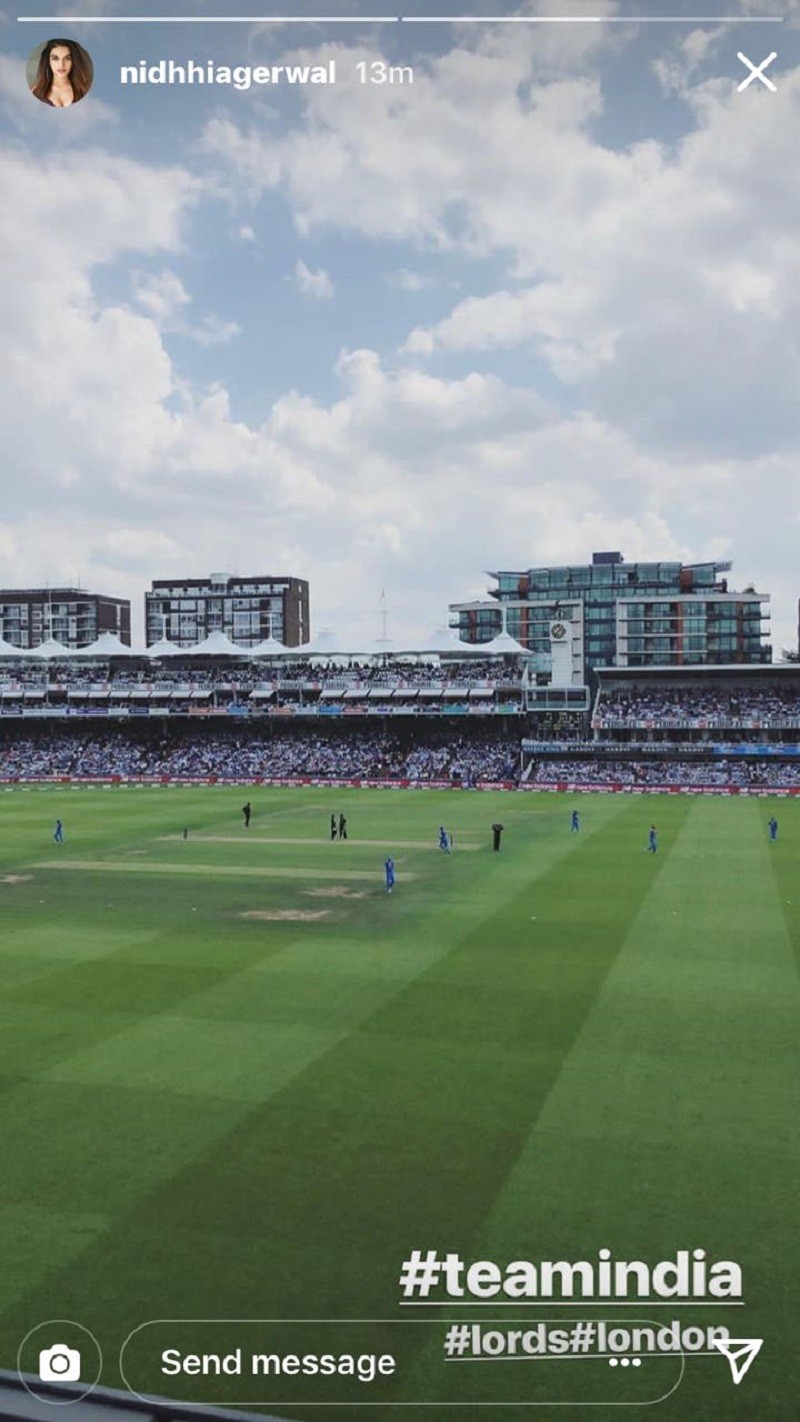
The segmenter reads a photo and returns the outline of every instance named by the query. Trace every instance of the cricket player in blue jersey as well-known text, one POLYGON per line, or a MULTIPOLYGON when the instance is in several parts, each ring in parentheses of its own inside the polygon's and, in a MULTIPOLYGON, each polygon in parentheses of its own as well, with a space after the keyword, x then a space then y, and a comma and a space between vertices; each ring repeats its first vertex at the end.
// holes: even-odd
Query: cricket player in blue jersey
POLYGON ((657 833, 654 823, 650 828, 649 833, 648 852, 655 854, 658 848, 657 833))
POLYGON ((63 843, 64 841, 63 825, 61 820, 57 819, 55 826, 53 837, 54 841, 59 844, 63 843))
POLYGON ((580 822, 578 810, 573 810, 571 818, 571 833, 580 832, 580 822))
POLYGON ((774 816, 770 818, 768 824, 770 841, 775 842, 778 836, 778 823, 774 816))
POLYGON ((395 867, 393 859, 389 856, 385 860, 384 864, 386 884, 386 889, 387 893, 391 894, 395 883, 395 867))
POLYGON ((447 853, 450 853, 450 838, 446 830, 443 826, 439 826, 439 849, 447 853))

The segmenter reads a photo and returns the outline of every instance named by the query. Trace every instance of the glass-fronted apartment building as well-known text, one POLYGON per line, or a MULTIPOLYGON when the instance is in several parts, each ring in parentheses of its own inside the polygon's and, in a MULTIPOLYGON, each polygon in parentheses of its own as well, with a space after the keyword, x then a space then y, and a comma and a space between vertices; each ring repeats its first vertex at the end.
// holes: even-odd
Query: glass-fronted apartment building
POLYGON ((298 646, 310 640, 308 582, 294 577, 268 575, 245 577, 216 574, 207 578, 155 580, 145 595, 145 622, 146 642, 149 646, 165 638, 184 648, 196 645, 212 632, 221 632, 238 645, 250 648, 270 636, 287 646, 298 646))
POLYGON ((488 641, 504 629, 531 653, 531 670, 542 685, 551 679, 555 663, 554 650, 558 643, 559 684, 589 684, 595 667, 693 666, 767 663, 772 660, 768 639, 769 597, 749 587, 742 592, 730 591, 726 575, 732 564, 723 561, 686 565, 676 562, 625 562, 620 553, 594 553, 591 564, 490 574, 498 582, 486 601, 450 604, 460 638, 473 643, 488 641), (572 650, 569 659, 562 654, 565 642, 572 650))
POLYGON ((19 649, 33 649, 52 638, 74 651, 89 646, 103 633, 115 635, 127 646, 131 641, 131 602, 74 588, 40 588, 36 589, 0 589, 0 639, 19 649))

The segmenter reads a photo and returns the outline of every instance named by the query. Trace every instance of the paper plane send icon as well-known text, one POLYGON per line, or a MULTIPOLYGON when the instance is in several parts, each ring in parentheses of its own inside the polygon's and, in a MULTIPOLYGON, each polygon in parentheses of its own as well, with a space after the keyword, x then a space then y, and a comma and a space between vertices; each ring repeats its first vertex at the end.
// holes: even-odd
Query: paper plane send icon
POLYGON ((725 1340, 713 1339, 713 1345, 728 1359, 734 1384, 739 1384, 762 1347, 763 1339, 738 1339, 730 1338, 725 1340))

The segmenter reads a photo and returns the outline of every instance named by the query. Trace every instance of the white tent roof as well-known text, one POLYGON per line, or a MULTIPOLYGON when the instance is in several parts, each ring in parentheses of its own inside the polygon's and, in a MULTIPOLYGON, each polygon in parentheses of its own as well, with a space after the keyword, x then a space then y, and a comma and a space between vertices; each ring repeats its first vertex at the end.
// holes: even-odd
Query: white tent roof
POLYGON ((370 657, 393 655, 397 649, 394 640, 390 638, 378 638, 372 639, 366 638, 361 641, 356 641, 354 645, 357 649, 353 654, 370 657))
POLYGON ((31 654, 39 657, 48 658, 61 658, 75 656, 74 650, 57 641, 56 639, 50 637, 32 650, 31 654))
POLYGON ((130 647, 126 645, 114 634, 104 632, 91 644, 78 650, 77 654, 81 656, 124 656, 129 657, 137 655, 130 647))
POLYGON ((275 638, 270 636, 248 649, 250 657, 273 657, 295 654, 300 649, 287 647, 275 638))
POLYGON ((477 644, 473 644, 462 641, 452 629, 444 626, 435 627, 430 636, 421 642, 420 646, 416 649, 419 654, 426 653, 433 653, 455 657, 471 658, 484 655, 484 646, 477 644))
POLYGON ((178 649, 183 656, 207 655, 225 655, 242 657, 248 655, 250 649, 236 645, 222 631, 216 630, 210 633, 200 642, 193 647, 178 649))
POLYGON ((26 649, 22 649, 15 646, 0 638, 0 657, 26 657, 30 654, 26 649))
POLYGON ((181 655, 184 649, 164 638, 158 641, 147 648, 144 654, 149 658, 159 659, 163 657, 181 655))
POLYGON ((354 636, 345 644, 333 629, 324 629, 319 635, 303 646, 287 650, 298 657, 365 658, 395 655, 398 646, 392 638, 371 638, 367 636, 354 636))
POLYGON ((480 644, 480 648, 485 655, 509 654, 528 655, 527 649, 520 643, 504 630, 488 642, 480 644))
POLYGON ((347 656, 351 654, 342 645, 336 633, 331 628, 325 628, 309 642, 290 650, 299 658, 303 658, 316 656, 323 657, 335 657, 347 656))

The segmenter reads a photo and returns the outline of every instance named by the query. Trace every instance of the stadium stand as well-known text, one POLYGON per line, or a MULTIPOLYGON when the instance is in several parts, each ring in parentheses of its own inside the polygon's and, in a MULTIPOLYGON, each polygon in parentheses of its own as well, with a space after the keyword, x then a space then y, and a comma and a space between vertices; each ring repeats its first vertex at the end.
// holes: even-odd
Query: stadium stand
POLYGON ((514 782, 519 776, 519 743, 506 740, 499 732, 468 735, 448 733, 423 743, 372 728, 327 729, 320 732, 297 728, 266 736, 249 727, 236 734, 199 725, 195 729, 176 731, 166 739, 151 735, 131 735, 123 727, 89 735, 39 725, 33 734, 4 736, 0 742, 0 778, 7 780, 66 778, 126 779, 130 778, 250 780, 255 779, 375 779, 416 783, 435 781, 466 785, 499 781, 514 782))
POLYGON ((281 706, 283 711, 317 709, 328 714, 364 709, 371 714, 438 714, 464 709, 474 714, 488 713, 521 714, 523 705, 521 669, 481 660, 477 663, 370 665, 355 664, 346 668, 306 664, 267 667, 250 662, 215 664, 154 664, 143 658, 135 663, 82 665, 78 662, 0 664, 0 713, 18 712, 23 707, 60 714, 146 713, 152 708, 180 712, 191 709, 197 714, 225 711, 254 716, 281 706))
POLYGON ((557 693, 539 687, 520 656, 474 657, 377 658, 325 663, 312 658, 266 662, 249 658, 180 656, 159 661, 145 656, 45 659, 31 655, 0 658, 0 780, 18 780, 359 781, 419 785, 519 785, 521 789, 583 788, 797 793, 800 788, 800 666, 599 669, 593 710, 584 694, 574 709, 543 704, 557 693))
POLYGON ((727 691, 697 687, 683 688, 631 688, 601 697, 595 712, 594 725, 599 728, 606 725, 639 726, 657 721, 663 725, 769 726, 797 725, 800 717, 797 693, 785 687, 751 688, 738 688, 727 691))
POLYGON ((697 739, 692 732, 737 731, 791 732, 796 738, 800 723, 800 668, 795 663, 767 668, 696 669, 690 674, 671 671, 658 676, 648 673, 622 675, 618 668, 599 672, 599 690, 590 724, 601 740, 614 739, 620 732, 645 731, 674 739, 675 730, 685 734, 687 740, 697 739))
POLYGON ((607 784, 643 788, 659 787, 800 789, 800 758, 795 762, 744 761, 728 759, 689 761, 662 758, 649 761, 618 761, 605 759, 571 760, 553 759, 538 762, 526 783, 537 787, 557 785, 596 788, 607 784))

